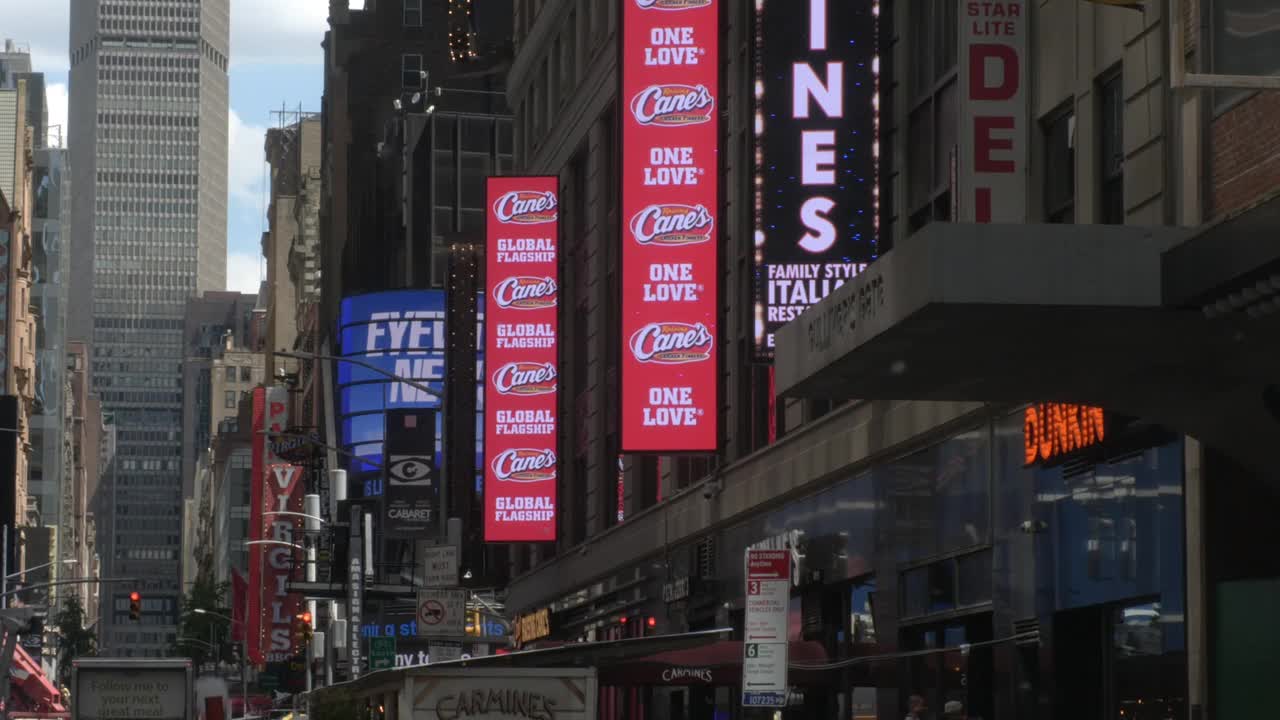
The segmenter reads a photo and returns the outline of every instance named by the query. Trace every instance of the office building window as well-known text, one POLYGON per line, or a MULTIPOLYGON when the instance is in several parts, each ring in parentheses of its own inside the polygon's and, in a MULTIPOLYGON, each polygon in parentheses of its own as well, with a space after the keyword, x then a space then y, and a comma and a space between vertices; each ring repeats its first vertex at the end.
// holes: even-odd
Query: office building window
POLYGON ((252 378, 252 368, 249 366, 242 366, 240 369, 240 378, 242 382, 251 382, 252 378))
POLYGON ((403 24, 407 27, 421 27, 423 23, 422 12, 422 0, 404 0, 403 17, 403 24))
POLYGON ((224 406, 227 409, 235 409, 237 406, 237 393, 234 391, 225 391, 224 406))
POLYGON ((1051 223, 1071 223, 1075 222, 1074 207, 1074 114, 1071 102, 1042 119, 1041 125, 1045 147, 1045 158, 1044 203, 1046 220, 1051 223))
POLYGON ((952 158, 957 149, 958 104, 957 61, 957 4, 951 0, 914 0, 910 6, 911 48, 909 55, 909 94, 911 106, 908 122, 908 198, 911 230, 915 231, 932 221, 950 220, 951 198, 950 182, 952 158))
POLYGON ((226 380, 228 382, 236 382, 237 376, 237 371, 236 367, 232 366, 228 366, 225 368, 226 380))
POLYGON ((1120 224, 1124 223, 1123 176, 1124 154, 1123 126, 1124 104, 1122 92, 1122 73, 1117 69, 1100 80, 1098 87, 1100 170, 1100 209, 1099 222, 1103 224, 1120 224))
POLYGON ((407 90, 418 90, 422 88, 422 83, 423 57, 419 54, 404 54, 402 57, 402 87, 407 90))

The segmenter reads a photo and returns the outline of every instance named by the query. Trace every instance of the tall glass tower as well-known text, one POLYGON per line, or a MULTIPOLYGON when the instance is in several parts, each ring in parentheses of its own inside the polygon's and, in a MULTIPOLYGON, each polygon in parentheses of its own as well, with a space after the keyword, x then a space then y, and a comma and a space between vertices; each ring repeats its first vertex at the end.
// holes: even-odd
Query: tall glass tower
POLYGON ((69 146, 72 157, 72 299, 68 321, 69 338, 91 340, 93 385, 116 432, 116 452, 101 484, 107 516, 99 519, 99 544, 105 576, 141 578, 137 586, 114 584, 103 587, 102 637, 107 655, 156 656, 173 646, 178 608, 182 501, 182 377, 184 312, 188 298, 225 287, 227 211, 229 0, 77 0, 71 4, 69 146), (143 596, 143 615, 138 623, 128 620, 128 594, 136 588, 143 596))

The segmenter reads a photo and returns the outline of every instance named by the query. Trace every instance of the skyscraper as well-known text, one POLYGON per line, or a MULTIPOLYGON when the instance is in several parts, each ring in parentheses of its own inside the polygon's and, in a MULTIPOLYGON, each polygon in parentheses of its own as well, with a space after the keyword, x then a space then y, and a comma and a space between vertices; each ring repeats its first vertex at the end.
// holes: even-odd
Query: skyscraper
POLYGON ((182 492, 182 378, 184 313, 188 299, 207 290, 222 290, 225 284, 229 19, 229 0, 79 0, 71 5, 70 148, 73 154, 72 275, 75 279, 69 337, 91 339, 93 384, 117 433, 117 450, 110 485, 110 512, 101 541, 105 575, 146 579, 137 587, 116 584, 104 589, 103 637, 107 654, 160 655, 172 644, 178 607, 182 492), (127 594, 136 588, 143 596, 143 615, 139 623, 129 622, 127 594))

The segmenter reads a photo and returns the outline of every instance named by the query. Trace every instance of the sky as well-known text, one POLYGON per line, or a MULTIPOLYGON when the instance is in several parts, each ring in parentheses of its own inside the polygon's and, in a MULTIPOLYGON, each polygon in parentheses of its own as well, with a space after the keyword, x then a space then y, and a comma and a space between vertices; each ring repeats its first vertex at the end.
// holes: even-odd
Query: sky
MULTIPOLYGON (((228 289, 256 293, 265 268, 261 259, 261 233, 265 229, 266 173, 264 139, 266 129, 281 122, 271 111, 319 111, 323 84, 323 52, 320 46, 326 26, 328 0, 231 0, 230 94, 228 180, 228 289)), ((83 0, 0 0, 0 17, 5 18, 0 36, 31 47, 33 69, 46 75, 50 126, 66 127, 69 24, 69 4, 83 0)))

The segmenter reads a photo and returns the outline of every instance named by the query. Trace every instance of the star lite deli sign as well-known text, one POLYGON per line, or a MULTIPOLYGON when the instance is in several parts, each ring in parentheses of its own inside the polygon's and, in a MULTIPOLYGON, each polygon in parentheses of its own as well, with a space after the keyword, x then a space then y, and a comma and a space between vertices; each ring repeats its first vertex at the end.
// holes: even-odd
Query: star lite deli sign
POLYGON ((489 370, 486 379, 484 436, 485 440, 484 527, 486 542, 544 542, 556 540, 558 327, 558 180, 554 177, 490 177, 487 182, 487 273, 486 354, 489 370))
POLYGON ((1007 0, 982 2, 963 2, 960 7, 959 30, 959 88, 961 96, 959 158, 957 171, 959 222, 983 222, 1022 223, 1026 221, 1026 171, 1029 145, 1026 103, 1026 76, 1028 69, 1027 41, 1030 20, 1026 0, 1007 0))
POLYGON ((713 451, 717 448, 717 206, 718 10, 716 0, 623 0, 622 99, 627 104, 622 113, 622 294, 621 442, 624 452, 713 451))

